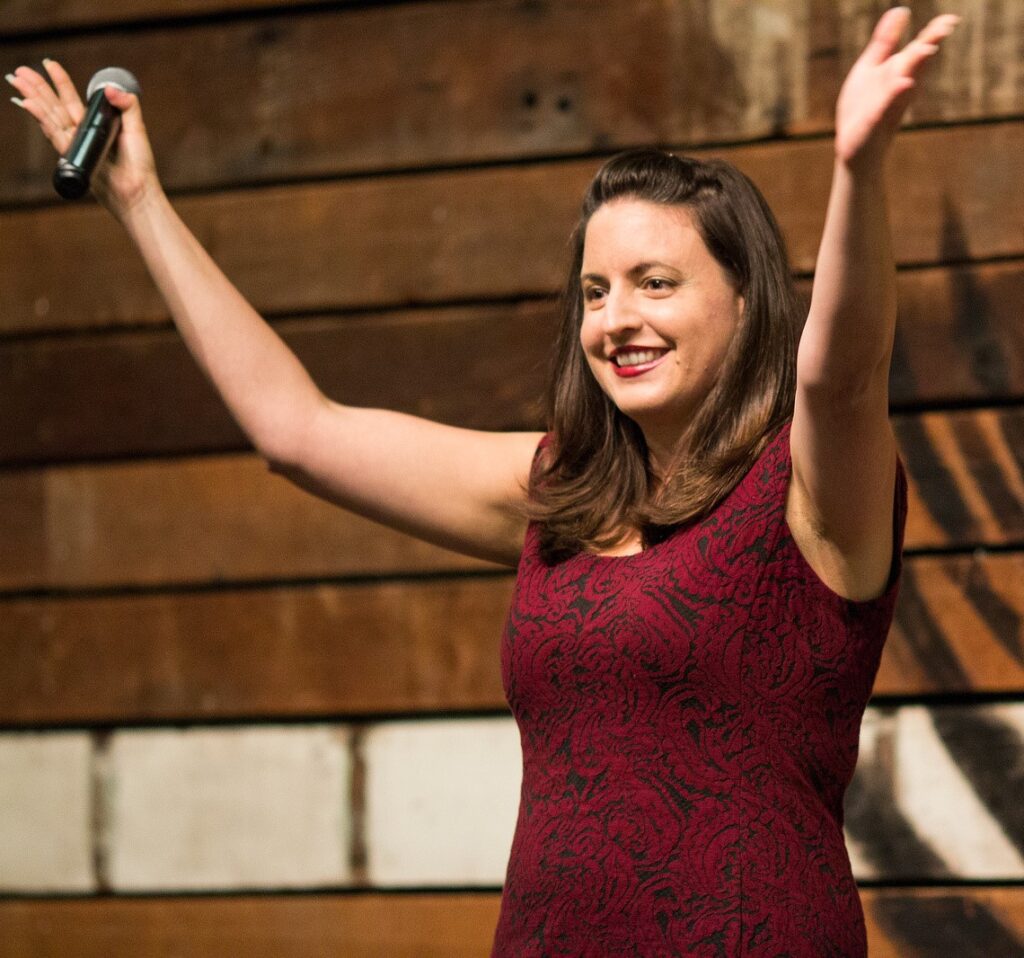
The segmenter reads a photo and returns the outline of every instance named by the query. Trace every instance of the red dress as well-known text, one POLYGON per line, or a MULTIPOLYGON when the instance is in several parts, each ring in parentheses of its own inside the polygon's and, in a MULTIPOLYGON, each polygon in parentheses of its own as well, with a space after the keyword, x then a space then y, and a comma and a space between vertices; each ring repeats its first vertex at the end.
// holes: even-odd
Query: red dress
POLYGON ((861 722, 894 610, 906 513, 906 478, 898 463, 894 515, 894 556, 887 591, 873 601, 849 601, 830 591, 805 562, 785 522, 785 501, 791 465, 787 423, 740 483, 714 511, 635 556, 605 557, 582 553, 549 567, 538 556, 538 525, 529 525, 501 647, 503 687, 519 728, 524 758, 520 805, 491 958, 643 956, 702 958, 865 958, 864 917, 843 837, 843 797, 855 767, 861 722))

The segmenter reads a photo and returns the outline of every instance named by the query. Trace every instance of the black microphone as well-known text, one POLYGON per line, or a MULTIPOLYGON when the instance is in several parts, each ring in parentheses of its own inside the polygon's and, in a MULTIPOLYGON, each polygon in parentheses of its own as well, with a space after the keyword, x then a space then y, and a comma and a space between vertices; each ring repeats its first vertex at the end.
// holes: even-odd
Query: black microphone
POLYGON ((108 101, 103 90, 109 85, 139 96, 141 89, 135 77, 128 70, 112 67, 98 71, 91 79, 87 92, 88 103, 85 115, 68 149, 59 160, 53 176, 53 185, 60 196, 67 199, 80 199, 88 190, 92 173, 105 157, 120 128, 121 112, 108 101))

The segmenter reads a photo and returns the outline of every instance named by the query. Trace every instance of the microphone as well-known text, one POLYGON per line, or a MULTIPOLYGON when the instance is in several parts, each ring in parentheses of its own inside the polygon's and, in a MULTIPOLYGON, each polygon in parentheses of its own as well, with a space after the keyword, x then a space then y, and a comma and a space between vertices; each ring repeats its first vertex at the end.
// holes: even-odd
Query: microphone
POLYGON ((53 177, 53 185, 59 195, 66 199, 78 199, 88 191, 92 173, 106 155, 120 128, 121 112, 108 101, 103 91, 109 85, 139 96, 141 89, 137 80, 129 71, 120 68, 110 67, 99 71, 92 77, 87 90, 87 109, 70 145, 64 155, 59 159, 53 177))

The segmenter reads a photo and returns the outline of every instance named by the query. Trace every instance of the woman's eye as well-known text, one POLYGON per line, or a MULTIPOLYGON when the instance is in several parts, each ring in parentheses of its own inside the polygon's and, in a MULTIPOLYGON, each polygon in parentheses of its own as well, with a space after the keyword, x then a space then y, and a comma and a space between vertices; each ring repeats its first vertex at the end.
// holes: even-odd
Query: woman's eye
POLYGON ((660 290, 668 289, 671 285, 669 281, 658 278, 652 278, 647 282, 650 284, 658 284, 657 286, 651 287, 660 290))
POLYGON ((584 298, 589 301, 594 299, 596 295, 598 295, 602 292, 600 288, 592 287, 584 290, 584 298))

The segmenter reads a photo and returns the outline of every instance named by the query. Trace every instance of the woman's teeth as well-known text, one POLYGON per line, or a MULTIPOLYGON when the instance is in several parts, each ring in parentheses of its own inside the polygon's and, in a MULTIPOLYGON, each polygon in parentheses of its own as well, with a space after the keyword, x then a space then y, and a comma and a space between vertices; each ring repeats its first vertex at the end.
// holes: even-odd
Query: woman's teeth
POLYGON ((642 364, 652 362, 664 353, 660 351, 650 351, 634 352, 619 354, 614 357, 614 361, 619 367, 640 365, 642 364))

